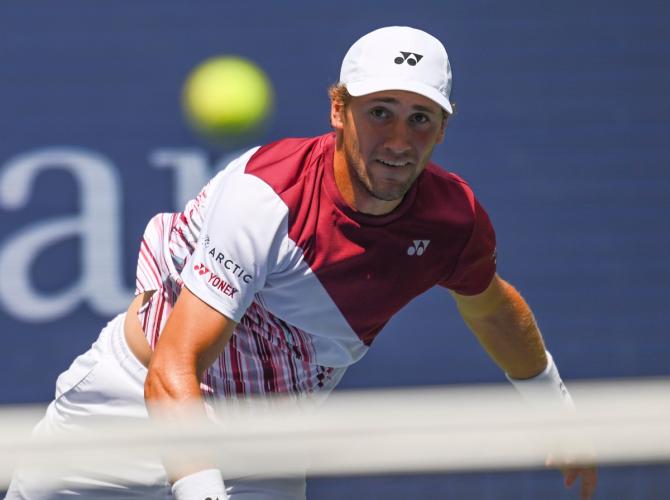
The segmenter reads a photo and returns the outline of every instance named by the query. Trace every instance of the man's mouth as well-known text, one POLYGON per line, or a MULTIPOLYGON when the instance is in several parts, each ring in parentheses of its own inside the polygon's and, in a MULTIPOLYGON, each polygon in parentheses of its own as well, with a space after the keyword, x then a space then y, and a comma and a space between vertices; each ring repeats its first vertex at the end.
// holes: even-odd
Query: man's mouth
POLYGON ((377 159, 378 162, 385 166, 393 168, 398 168, 407 166, 411 164, 411 162, 407 160, 387 160, 377 159))

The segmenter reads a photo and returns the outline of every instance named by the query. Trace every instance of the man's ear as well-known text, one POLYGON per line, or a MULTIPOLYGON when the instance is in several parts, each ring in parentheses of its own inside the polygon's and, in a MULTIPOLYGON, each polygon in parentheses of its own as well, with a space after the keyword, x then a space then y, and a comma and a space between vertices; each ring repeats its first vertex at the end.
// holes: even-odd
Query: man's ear
POLYGON ((451 115, 445 115, 443 119, 436 143, 442 143, 444 139, 445 131, 449 117, 451 115))
POLYGON ((342 130, 344 127, 344 115, 346 111, 344 104, 340 101, 334 99, 331 103, 331 109, 330 116, 331 126, 336 130, 342 130))

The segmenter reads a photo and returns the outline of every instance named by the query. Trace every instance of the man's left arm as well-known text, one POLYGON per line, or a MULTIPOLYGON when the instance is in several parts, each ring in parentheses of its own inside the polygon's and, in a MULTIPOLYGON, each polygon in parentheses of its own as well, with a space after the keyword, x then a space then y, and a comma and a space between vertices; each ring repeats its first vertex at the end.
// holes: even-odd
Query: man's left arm
POLYGON ((476 295, 462 295, 452 292, 460 314, 467 325, 475 335, 482 346, 498 366, 512 379, 528 379, 541 373, 547 365, 547 358, 544 343, 531 310, 519 293, 509 284, 496 274, 485 291, 476 295))
MULTIPOLYGON (((451 291, 462 318, 491 358, 507 375, 520 390, 527 383, 534 385, 533 390, 537 391, 536 385, 541 391, 546 386, 547 391, 555 391, 558 397, 565 396, 566 404, 570 404, 569 397, 562 384, 556 368, 546 350, 540 331, 530 308, 523 298, 514 287, 495 274, 488 288, 478 295, 461 295, 451 291)), ((586 500, 592 497, 597 479, 596 467, 566 467, 562 469, 566 486, 571 486, 581 475, 581 499, 586 500)))

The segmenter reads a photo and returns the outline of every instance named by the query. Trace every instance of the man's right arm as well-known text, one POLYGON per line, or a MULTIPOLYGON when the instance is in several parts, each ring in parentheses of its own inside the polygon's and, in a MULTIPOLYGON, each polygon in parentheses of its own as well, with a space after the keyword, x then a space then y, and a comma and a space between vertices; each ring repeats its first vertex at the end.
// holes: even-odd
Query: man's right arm
MULTIPOLYGON (((151 360, 145 384, 145 399, 152 418, 163 418, 167 413, 171 421, 183 419, 185 424, 189 423, 194 408, 198 409, 202 406, 203 418, 205 411, 200 390, 200 380, 205 371, 216 360, 230 338, 235 327, 236 323, 207 304, 190 291, 184 286, 168 319, 151 360), (160 406, 160 415, 155 411, 160 406)), ((211 464, 202 463, 173 466, 166 464, 168 477, 173 481, 203 470, 212 468, 211 464)))

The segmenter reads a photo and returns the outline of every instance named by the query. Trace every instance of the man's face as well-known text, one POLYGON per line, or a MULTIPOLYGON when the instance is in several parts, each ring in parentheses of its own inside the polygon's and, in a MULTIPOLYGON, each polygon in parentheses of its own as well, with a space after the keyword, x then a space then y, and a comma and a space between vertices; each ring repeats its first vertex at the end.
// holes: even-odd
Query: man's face
POLYGON ((430 159, 434 146, 443 139, 445 123, 441 107, 428 98, 412 92, 402 91, 384 91, 353 98, 346 109, 334 102, 330 116, 334 128, 341 133, 343 148, 357 205, 367 198, 373 206, 392 208, 397 206, 430 159))

